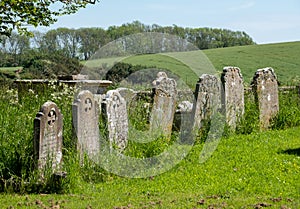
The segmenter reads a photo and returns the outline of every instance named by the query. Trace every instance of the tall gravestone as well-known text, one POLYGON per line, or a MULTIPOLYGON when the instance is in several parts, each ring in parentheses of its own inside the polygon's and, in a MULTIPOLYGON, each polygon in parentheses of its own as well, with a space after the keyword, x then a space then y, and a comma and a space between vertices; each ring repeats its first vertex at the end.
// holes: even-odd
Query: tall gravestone
POLYGON ((228 125, 234 129, 244 114, 245 109, 244 98, 244 91, 243 78, 240 69, 237 67, 225 67, 221 76, 221 79, 224 91, 222 95, 222 100, 223 108, 225 108, 226 112, 226 120, 228 125))
POLYGON ((177 104, 176 103, 177 91, 176 86, 177 88, 177 82, 173 79, 169 78, 165 72, 159 72, 157 75, 157 79, 152 83, 154 87, 154 94, 153 105, 150 120, 150 131, 155 132, 162 134, 167 137, 170 137, 172 132, 172 127, 177 104))
POLYGON ((204 119, 205 120, 209 120, 213 114, 221 108, 221 85, 219 80, 216 76, 205 74, 203 74, 199 79, 199 80, 196 85, 195 96, 192 113, 193 119, 193 129, 196 131, 202 128, 204 119))
POLYGON ((63 128, 63 116, 55 103, 51 102, 46 102, 41 108, 37 114, 34 120, 34 148, 36 167, 43 173, 46 169, 50 169, 54 172, 60 170, 60 165, 62 161, 62 150, 63 128))
POLYGON ((271 68, 263 68, 265 69, 260 69, 254 74, 252 85, 256 100, 259 108, 260 116, 260 124, 262 129, 266 129, 270 126, 270 122, 271 118, 275 116, 279 111, 279 105, 278 86, 278 82, 277 77, 273 69, 271 68))
POLYGON ((103 109, 103 114, 105 114, 106 121, 108 132, 108 136, 110 143, 111 149, 114 145, 115 146, 121 150, 121 151, 125 149, 127 145, 128 141, 128 117, 125 98, 123 98, 117 90, 111 90, 107 92, 105 100, 102 105, 103 109))
POLYGON ((73 124, 77 140, 77 148, 80 152, 81 158, 86 154, 92 159, 95 159, 99 153, 100 146, 99 121, 99 108, 98 104, 95 100, 93 95, 89 90, 85 90, 78 93, 77 97, 72 106, 73 124))

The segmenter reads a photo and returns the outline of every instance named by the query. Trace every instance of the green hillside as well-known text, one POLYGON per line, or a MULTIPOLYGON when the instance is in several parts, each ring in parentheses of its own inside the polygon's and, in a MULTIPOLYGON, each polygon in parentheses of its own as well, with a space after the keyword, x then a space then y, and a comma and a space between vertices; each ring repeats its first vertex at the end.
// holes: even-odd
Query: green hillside
POLYGON ((241 70, 246 84, 250 83, 255 72, 258 69, 266 67, 273 67, 281 84, 284 85, 290 84, 293 80, 300 81, 300 61, 299 57, 300 51, 300 42, 292 42, 290 43, 284 43, 233 47, 213 49, 194 52, 174 53, 147 55, 142 55, 130 57, 122 61, 135 65, 138 64, 140 65, 153 66, 164 69, 168 69, 177 74, 191 86, 194 86, 201 73, 221 73, 224 66, 238 66, 241 70), (203 57, 202 52, 207 56, 208 60, 203 57), (209 61, 214 67, 215 71, 211 68, 209 61), (189 69, 190 66, 197 73, 195 73, 189 69), (189 67, 186 64, 189 63, 189 67))
MULTIPOLYGON (((257 69, 268 67, 274 68, 280 82, 283 85, 295 84, 295 81, 299 84, 300 78, 300 41, 298 42, 282 43, 233 47, 222 48, 188 52, 159 54, 141 55, 132 56, 128 58, 122 57, 97 60, 90 60, 82 63, 89 67, 96 67, 103 66, 103 64, 110 66, 115 62, 120 62, 120 61, 132 64, 152 67, 155 66, 162 69, 168 69, 181 77, 183 81, 187 83, 190 87, 194 87, 198 79, 198 77, 204 73, 211 74, 220 74, 224 66, 236 66, 241 69, 245 83, 248 84, 251 82, 253 76, 257 69)), ((10 74, 17 68, 0 68, 0 72, 10 74)))
POLYGON ((250 82, 256 70, 262 68, 266 67, 270 67, 274 68, 279 80, 282 84, 286 84, 294 79, 298 81, 300 80, 300 42, 291 42, 289 43, 268 44, 262 45, 255 45, 240 47, 234 47, 217 49, 205 50, 204 52, 212 62, 216 69, 221 69, 225 66, 236 66, 240 67, 246 83, 250 82))

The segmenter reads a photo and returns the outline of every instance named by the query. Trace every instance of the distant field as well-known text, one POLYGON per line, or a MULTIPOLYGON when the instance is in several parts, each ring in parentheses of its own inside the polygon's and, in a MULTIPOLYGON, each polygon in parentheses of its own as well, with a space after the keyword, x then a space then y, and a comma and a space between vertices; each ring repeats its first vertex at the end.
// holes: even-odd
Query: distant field
MULTIPOLYGON (((204 50, 202 51, 211 62, 215 69, 220 74, 224 66, 238 66, 241 70, 246 84, 251 83, 252 78, 257 69, 268 67, 274 68, 280 82, 284 85, 290 84, 293 80, 300 81, 300 42, 294 42, 290 43, 283 43, 275 44, 257 45, 237 47, 222 48, 216 49, 204 50)), ((177 61, 171 62, 169 58, 165 61, 161 59, 154 59, 159 55, 146 55, 142 56, 132 57, 124 61, 134 64, 154 65, 161 68, 169 69, 182 76, 183 75, 185 79, 189 81, 188 83, 194 85, 198 77, 192 77, 196 74, 191 73, 185 65, 180 66, 177 61)), ((184 58, 190 63, 192 59, 199 60, 198 64, 199 69, 203 64, 203 70, 196 69, 196 72, 212 72, 211 67, 204 58, 199 56, 204 56, 199 52, 187 52, 189 53, 178 53, 178 56, 185 54, 183 57, 189 57, 189 59, 184 58)), ((193 66, 197 66, 197 63, 193 63, 193 66)))
POLYGON ((274 68, 280 82, 284 85, 290 82, 295 78, 298 82, 300 79, 300 42, 291 42, 289 43, 282 43, 274 44, 258 45, 224 48, 218 49, 204 50, 204 52, 212 62, 216 69, 221 70, 225 66, 236 66, 240 67, 246 83, 250 83, 252 78, 254 74, 257 69, 266 67, 270 67, 274 68))
POLYGON ((234 47, 222 48, 198 51, 179 53, 153 54, 132 56, 128 58, 113 59, 93 60, 87 62, 86 65, 92 67, 99 66, 103 63, 112 64, 112 60, 121 61, 136 65, 155 66, 162 69, 168 69, 181 77, 189 86, 193 87, 201 74, 203 73, 216 74, 220 74, 224 66, 236 66, 241 69, 246 85, 251 83, 252 78, 257 69, 268 67, 273 67, 282 85, 289 85, 293 80, 300 81, 300 60, 299 56, 300 52, 300 42, 291 42, 289 43, 283 43, 234 47))
MULTIPOLYGON (((246 85, 250 83, 255 72, 258 68, 270 67, 274 68, 279 80, 282 85, 286 85, 291 84, 292 81, 300 82, 300 41, 297 42, 257 45, 212 49, 208 50, 179 53, 153 54, 132 56, 127 58, 123 57, 119 58, 113 58, 98 60, 83 61, 82 63, 89 67, 99 67, 106 63, 110 67, 114 62, 118 62, 122 61, 136 65, 142 65, 151 67, 155 66, 162 69, 167 69, 178 75, 191 87, 193 87, 201 74, 205 73, 214 74, 220 74, 224 66, 236 66, 241 69, 246 85)), ((16 70, 21 67, 16 67, 12 68, 0 68, 0 71, 5 72, 16 70)))

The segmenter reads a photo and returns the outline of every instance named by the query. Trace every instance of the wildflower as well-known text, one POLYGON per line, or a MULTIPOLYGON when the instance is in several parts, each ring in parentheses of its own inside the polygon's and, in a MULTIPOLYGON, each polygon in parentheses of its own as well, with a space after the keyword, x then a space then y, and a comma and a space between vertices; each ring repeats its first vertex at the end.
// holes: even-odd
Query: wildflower
POLYGON ((30 89, 27 91, 31 94, 35 94, 34 90, 30 89))

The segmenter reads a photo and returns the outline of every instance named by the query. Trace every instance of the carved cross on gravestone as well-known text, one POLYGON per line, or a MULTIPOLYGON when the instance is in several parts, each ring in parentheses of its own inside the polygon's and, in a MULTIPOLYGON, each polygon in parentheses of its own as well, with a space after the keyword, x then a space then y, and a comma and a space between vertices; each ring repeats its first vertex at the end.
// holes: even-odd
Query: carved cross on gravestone
POLYGON ((45 169, 50 169, 54 172, 59 170, 62 159, 62 148, 63 126, 63 116, 55 103, 51 102, 46 102, 41 108, 41 109, 37 114, 34 120, 34 154, 36 167, 39 169, 42 174, 47 170, 45 169))
POLYGON ((54 108, 52 108, 49 113, 48 116, 48 125, 52 127, 54 124, 56 120, 56 113, 54 108))
POLYGON ((92 102, 90 98, 87 98, 85 101, 85 110, 86 112, 91 111, 93 106, 92 102))
POLYGON ((77 96, 77 98, 74 102, 72 106, 73 124, 76 136, 75 137, 77 140, 76 144, 77 146, 77 150, 79 150, 81 159, 82 159, 86 153, 90 159, 97 159, 100 148, 100 138, 98 122, 99 122, 99 107, 97 102, 95 101, 94 96, 89 90, 85 90, 80 92, 77 96))
POLYGON ((117 90, 111 90, 107 92, 105 102, 104 100, 102 104, 103 108, 103 114, 104 114, 107 121, 106 121, 109 140, 111 149, 115 146, 121 151, 122 151, 126 148, 128 141, 128 119, 126 103, 125 99, 123 98, 117 90))

